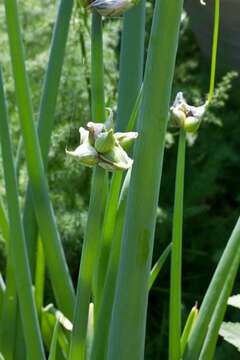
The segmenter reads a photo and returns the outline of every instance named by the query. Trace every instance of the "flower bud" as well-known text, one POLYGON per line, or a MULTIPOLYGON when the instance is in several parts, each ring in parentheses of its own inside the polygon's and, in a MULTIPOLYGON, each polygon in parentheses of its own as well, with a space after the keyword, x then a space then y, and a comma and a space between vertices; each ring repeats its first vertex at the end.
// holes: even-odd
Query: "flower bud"
POLYGON ((189 105, 187 103, 183 95, 180 91, 177 95, 173 105, 170 110, 171 115, 170 119, 173 125, 183 128, 186 132, 191 133, 193 133, 197 131, 200 125, 203 116, 206 110, 206 108, 208 104, 208 102, 201 106, 197 107, 189 105))
POLYGON ((79 128, 80 138, 80 145, 84 143, 89 141, 89 131, 82 127, 79 128))
POLYGON ((91 167, 95 166, 98 162, 99 161, 98 156, 98 154, 94 147, 89 144, 90 143, 85 142, 79 146, 73 151, 70 151, 66 150, 66 153, 79 159, 80 163, 86 166, 91 167))
POLYGON ((95 147, 96 151, 100 153, 104 153, 108 152, 112 150, 115 144, 115 139, 113 134, 113 130, 112 129, 107 132, 100 133, 97 137, 95 141, 95 147))
POLYGON ((101 15, 104 16, 114 17, 119 16, 121 15, 132 7, 137 4, 138 0, 94 0, 94 1, 90 3, 89 8, 94 9, 101 15))
POLYGON ((99 154, 100 159, 99 166, 103 167, 104 169, 112 171, 115 170, 125 170, 129 169, 132 165, 133 161, 132 159, 128 157, 127 153, 118 145, 115 145, 113 149, 109 152, 104 154, 99 154))
POLYGON ((136 132, 124 132, 126 133, 121 132, 117 132, 114 134, 114 138, 118 141, 120 145, 123 149, 127 149, 131 144, 132 146, 133 141, 138 137, 138 133, 136 132))
POLYGON ((188 116, 190 117, 187 117, 185 121, 183 126, 186 132, 189 133, 195 133, 198 129, 200 125, 201 120, 192 116, 188 116))
POLYGON ((183 127, 186 119, 186 116, 184 112, 180 109, 176 108, 172 108, 171 111, 171 121, 174 126, 183 127))
POLYGON ((101 132, 104 132, 105 128, 104 124, 100 123, 88 122, 86 126, 86 127, 89 132, 89 141, 91 145, 94 145, 97 137, 101 132))

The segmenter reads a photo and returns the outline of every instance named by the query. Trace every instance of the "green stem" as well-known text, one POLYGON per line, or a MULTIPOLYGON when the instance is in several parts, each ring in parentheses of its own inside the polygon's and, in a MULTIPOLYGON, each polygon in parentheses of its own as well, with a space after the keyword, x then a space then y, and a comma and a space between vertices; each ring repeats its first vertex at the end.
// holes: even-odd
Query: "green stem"
POLYGON ((34 354, 35 359, 43 360, 45 358, 38 320, 32 290, 31 278, 24 235, 19 206, 18 199, 17 185, 13 155, 11 150, 12 148, 9 132, 6 105, 4 99, 4 93, 1 72, 0 75, 0 135, 4 169, 5 182, 8 204, 8 208, 10 231, 10 246, 13 256, 13 262, 16 285, 20 308, 23 327, 28 356, 34 354))
POLYGON ((11 248, 9 247, 8 255, 7 259, 6 278, 6 289, 4 294, 2 306, 0 314, 0 349, 6 360, 13 360, 14 356, 14 351, 16 339, 16 316, 18 309, 18 305, 14 272, 13 258, 11 248))
POLYGON ((103 292, 102 298, 97 319, 96 324, 93 343, 91 355, 90 359, 93 360, 99 360, 97 359, 105 360, 107 355, 107 348, 110 326, 111 317, 115 291, 116 287, 116 281, 118 272, 120 255, 122 235, 124 222, 124 217, 126 206, 127 197, 129 185, 131 174, 131 170, 129 170, 125 178, 121 192, 118 206, 117 217, 115 223, 115 228, 114 235, 112 241, 111 251, 106 276, 103 292))
POLYGON ((101 302, 104 285, 108 264, 109 256, 111 248, 115 225, 118 203, 119 192, 120 192, 123 173, 120 171, 116 171, 113 175, 111 184, 107 200, 104 216, 101 235, 100 247, 100 251, 97 263, 96 272, 96 301, 94 301, 95 309, 95 314, 99 313, 96 308, 101 302))
MULTIPOLYGON (((73 5, 73 0, 60 0, 59 5, 57 18, 53 33, 49 57, 48 65, 43 86, 38 119, 38 133, 42 155, 43 164, 46 165, 48 152, 49 151, 51 135, 54 122, 54 116, 56 105, 58 91, 63 64, 69 28, 73 5)), ((34 274, 37 237, 37 222, 34 210, 34 206, 31 195, 31 186, 29 183, 25 200, 24 213, 23 217, 25 234, 28 247, 28 252, 32 274, 34 274)))
POLYGON ((144 358, 144 345, 148 295, 148 286, 149 276, 152 259, 153 244, 156 215, 160 185, 167 124, 172 83, 173 78, 181 14, 183 5, 181 0, 158 0, 155 5, 154 15, 144 81, 143 96, 138 126, 139 132, 139 138, 136 143, 134 154, 134 161, 127 203, 122 243, 120 265, 114 302, 110 334, 108 359, 121 360, 135 360, 144 358))
POLYGON ((38 239, 37 254, 36 268, 35 277, 35 296, 36 306, 39 318, 40 318, 42 311, 44 295, 45 274, 45 260, 44 251, 42 243, 40 236, 38 239))
POLYGON ((149 278, 149 291, 150 291, 156 279, 160 272, 168 257, 171 251, 172 245, 172 243, 170 243, 165 249, 162 253, 157 261, 154 265, 150 273, 149 278))
POLYGON ((180 129, 176 175, 175 191, 174 210, 173 217, 172 240, 171 272, 170 287, 170 307, 169 340, 169 360, 179 360, 181 357, 181 346, 180 342, 181 336, 181 284, 182 262, 182 239, 183 217, 183 208, 184 186, 185 158, 186 137, 184 129, 180 129))
POLYGON ((72 318, 74 299, 74 292, 72 282, 70 277, 56 224, 54 215, 50 200, 47 181, 44 171, 44 166, 41 156, 41 152, 34 121, 30 90, 24 62, 24 53, 22 41, 16 0, 5 0, 6 17, 11 54, 12 65, 14 76, 17 102, 25 149, 28 172, 32 188, 32 195, 41 236, 44 243, 45 252, 47 255, 48 267, 55 296, 60 309, 64 312, 67 317, 72 318))
POLYGON ((215 81, 216 71, 217 53, 218 41, 219 27, 220 7, 220 0, 215 0, 215 5, 214 24, 213 38, 212 49, 211 68, 210 82, 209 89, 208 99, 209 103, 212 99, 214 94, 215 81))
POLYGON ((105 122, 105 115, 104 84, 104 75, 103 54, 102 25, 102 21, 101 16, 96 13, 93 13, 92 18, 92 23, 91 46, 92 50, 91 55, 91 91, 92 105, 91 103, 92 111, 92 121, 97 122, 105 122))
MULTIPOLYGON (((87 339, 88 312, 93 282, 93 274, 96 263, 100 240, 102 219, 106 201, 107 175, 105 171, 99 167, 96 167, 93 172, 93 179, 92 183, 87 225, 85 234, 80 266, 77 289, 77 294, 74 312, 73 328, 70 347, 69 360, 85 360, 86 353, 87 339)), ((92 116, 95 122, 100 122, 105 121, 104 89, 103 80, 102 35, 102 20, 100 15, 93 13, 92 18, 92 55, 92 69, 91 73, 92 89, 92 116)))
POLYGON ((119 92, 117 118, 117 122, 116 126, 118 130, 122 131, 126 129, 135 101, 142 83, 143 74, 144 52, 145 26, 145 0, 141 0, 138 5, 133 8, 124 15, 121 50, 120 61, 120 69, 119 92))
POLYGON ((2 236, 6 243, 6 245, 8 245, 9 233, 9 227, 8 220, 5 209, 4 205, 1 198, 0 201, 0 229, 2 236))

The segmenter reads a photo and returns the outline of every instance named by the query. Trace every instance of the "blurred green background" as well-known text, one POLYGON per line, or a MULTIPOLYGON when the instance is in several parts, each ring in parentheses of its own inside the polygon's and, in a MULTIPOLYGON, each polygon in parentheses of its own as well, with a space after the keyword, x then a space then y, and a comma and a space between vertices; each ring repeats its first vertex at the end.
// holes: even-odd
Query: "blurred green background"
MULTIPOLYGON (((186 163, 183 268, 183 319, 196 301, 200 304, 216 265, 237 218, 239 214, 240 197, 239 186, 240 162, 240 127, 239 84, 235 74, 219 69, 216 96, 205 118, 198 135, 188 139, 186 163)), ((91 171, 82 167, 73 159, 65 157, 65 147, 73 148, 79 141, 78 128, 86 122, 95 119, 90 119, 90 15, 76 3, 73 15, 55 118, 55 123, 48 165, 48 178, 57 219, 69 266, 75 282, 76 282, 84 228, 86 222, 91 171)), ((20 5, 27 59, 27 66, 32 90, 35 113, 37 114, 44 73, 47 61, 50 40, 56 14, 56 0, 44 0, 38 2, 31 0, 19 0, 20 5)), ((184 14, 181 27, 181 33, 173 91, 173 99, 177 91, 183 91, 186 99, 196 105, 203 103, 208 89, 210 62, 203 56, 190 29, 188 18, 184 14)), ((146 351, 146 359, 165 359, 167 350, 169 266, 169 261, 164 267, 150 294, 146 351)), ((159 202, 154 253, 155 260, 170 241, 173 203, 176 159, 176 129, 169 129, 164 164, 163 178, 159 202)), ((120 44, 121 38, 121 19, 104 20, 104 54, 106 105, 116 110, 120 44)), ((10 64, 5 21, 0 21, 0 58, 3 66, 15 151, 17 155, 21 137, 15 101, 13 80, 10 64)), ((220 340, 217 348, 216 359, 239 358, 239 353, 231 346, 220 340)), ((23 148, 20 153, 19 179, 21 200, 23 202, 27 179, 23 148)), ((148 1, 147 6, 146 46, 150 29, 153 4, 148 1)), ((0 267, 3 272, 5 267, 4 244, 0 240, 0 267)), ((0 194, 4 199, 5 195, 2 174, 2 166, 0 166, 0 194)), ((3 5, 0 5, 0 18, 4 19, 3 5)), ((236 313, 228 313, 227 318, 235 318, 236 313)), ((239 292, 239 280, 236 285, 235 292, 239 292)), ((51 297, 50 288, 47 297, 51 297)))

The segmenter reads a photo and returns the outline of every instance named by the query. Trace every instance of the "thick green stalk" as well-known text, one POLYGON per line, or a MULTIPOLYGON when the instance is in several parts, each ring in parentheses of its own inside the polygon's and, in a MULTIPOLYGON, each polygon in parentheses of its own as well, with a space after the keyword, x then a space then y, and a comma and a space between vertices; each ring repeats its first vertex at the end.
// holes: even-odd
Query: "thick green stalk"
POLYGON ((211 66, 210 83, 209 88, 208 101, 211 101, 213 97, 214 93, 215 84, 216 68, 217 56, 218 40, 219 28, 220 8, 220 0, 215 0, 215 4, 214 23, 214 29, 213 34, 212 49, 211 66))
POLYGON ((77 295, 74 313, 73 327, 70 350, 69 360, 84 360, 85 358, 88 315, 88 309, 91 295, 93 271, 96 263, 98 249, 101 232, 100 230, 102 221, 103 209, 103 195, 105 191, 105 186, 104 169, 96 168, 93 173, 93 180, 88 215, 88 221, 84 239, 84 243, 82 251, 77 290, 77 295))
POLYGON ((149 278, 149 291, 150 291, 156 279, 160 272, 168 257, 171 251, 172 245, 172 243, 170 243, 165 249, 160 256, 157 261, 154 265, 150 273, 149 278))
POLYGON ((4 99, 4 94, 1 73, 0 74, 0 134, 4 171, 6 191, 7 195, 8 207, 9 226, 10 248, 12 252, 13 259, 13 263, 17 292, 19 301, 24 334, 25 338, 25 342, 27 349, 28 356, 34 353, 34 358, 40 360, 45 359, 44 351, 40 331, 32 290, 31 278, 24 235, 19 206, 18 199, 17 184, 11 143, 8 126, 6 106, 4 99))
POLYGON ((171 91, 178 40, 179 28, 182 9, 182 0, 161 0, 156 2, 145 74, 142 105, 139 117, 139 138, 136 144, 134 154, 134 161, 127 204, 120 266, 114 303, 109 344, 110 344, 108 359, 120 360, 138 360, 143 359, 144 349, 145 330, 148 296, 148 285, 150 269, 152 258, 154 231, 162 168, 167 123, 171 91))
POLYGON ((237 222, 216 269, 213 277, 206 293, 202 304, 200 308, 199 315, 190 337, 183 359, 186 360, 198 360, 202 345, 207 334, 208 328, 210 322, 221 293, 224 286, 230 269, 235 256, 239 249, 240 241, 240 217, 237 222))
POLYGON ((214 358, 214 354, 219 333, 219 330, 223 320, 226 311, 228 298, 231 294, 234 283, 239 266, 240 260, 240 251, 238 251, 233 262, 229 272, 219 299, 216 307, 212 316, 211 322, 210 322, 207 334, 200 355, 199 360, 210 360, 214 358))
POLYGON ((98 317, 97 317, 93 343, 91 356, 90 358, 91 360, 106 359, 107 353, 107 348, 112 310, 116 285, 116 281, 118 272, 120 255, 122 234, 124 222, 124 217, 126 206, 127 197, 129 184, 131 175, 131 170, 129 170, 125 178, 122 189, 119 201, 117 215, 115 223, 115 227, 114 234, 112 241, 111 251, 106 276, 98 317))
POLYGON ((100 250, 96 270, 96 301, 94 301, 94 304, 97 309, 95 307, 95 314, 99 313, 98 312, 98 306, 101 302, 104 285, 108 264, 110 251, 112 244, 112 240, 114 232, 118 203, 119 194, 121 187, 122 175, 123 175, 122 171, 116 171, 113 175, 111 184, 107 200, 104 216, 102 227, 101 237, 100 244, 100 250))
POLYGON ((121 48, 120 63, 120 69, 119 92, 117 118, 117 129, 122 131, 126 129, 135 101, 142 83, 143 74, 144 52, 145 24, 145 0, 141 0, 138 5, 129 11, 124 16, 121 48))
POLYGON ((169 360, 179 360, 181 356, 181 347, 180 343, 181 335, 181 285, 182 263, 182 239, 183 217, 183 207, 184 185, 185 161, 185 157, 186 137, 184 129, 180 129, 176 175, 175 192, 174 209, 173 218, 172 239, 171 268, 170 291, 170 306, 169 329, 169 360))
MULTIPOLYGON (((56 105, 57 97, 61 74, 69 28, 73 5, 73 0, 60 0, 57 18, 53 33, 49 57, 48 65, 43 86, 38 119, 38 133, 42 155, 43 163, 46 164, 50 143, 51 136, 54 120, 54 116, 56 105)), ((24 223, 24 227, 27 244, 30 263, 32 274, 34 273, 37 237, 37 223, 34 211, 34 205, 31 196, 31 187, 29 183, 27 191, 25 202, 23 219, 24 223)))
POLYGON ((61 244, 52 207, 50 200, 47 181, 44 170, 40 147, 34 122, 33 111, 29 86, 24 61, 24 51, 21 36, 17 5, 16 0, 5 0, 6 17, 14 78, 15 82, 16 96, 24 143, 29 177, 31 182, 32 190, 32 195, 41 236, 44 243, 44 248, 47 255, 48 267, 55 296, 59 307, 65 315, 71 318, 72 316, 74 300, 74 292, 72 283, 61 244))
MULTIPOLYGON (((100 241, 102 220, 106 201, 107 175, 105 171, 99 167, 96 167, 93 172, 93 179, 92 183, 87 225, 85 234, 78 279, 77 294, 74 312, 73 328, 70 347, 69 360, 84 360, 86 355, 88 315, 88 312, 93 282, 94 269, 96 265, 97 255, 100 241)), ((92 71, 92 76, 91 80, 92 88, 92 118, 97 122, 101 122, 105 120, 104 94, 103 77, 102 38, 102 20, 100 15, 93 13, 92 18, 92 71)))

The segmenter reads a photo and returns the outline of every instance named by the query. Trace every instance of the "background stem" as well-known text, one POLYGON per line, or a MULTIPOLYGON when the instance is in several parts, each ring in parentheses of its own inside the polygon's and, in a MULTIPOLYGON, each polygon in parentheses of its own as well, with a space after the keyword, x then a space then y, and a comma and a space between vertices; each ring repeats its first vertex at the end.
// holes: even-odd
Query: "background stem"
POLYGON ((170 296, 170 307, 169 330, 169 360, 179 360, 181 357, 181 346, 180 342, 181 338, 181 289, 182 267, 182 239, 183 217, 183 207, 184 185, 185 159, 185 155, 186 139, 185 130, 181 128, 180 130, 178 150, 176 175, 174 209, 173 217, 172 240, 171 265, 170 296))

